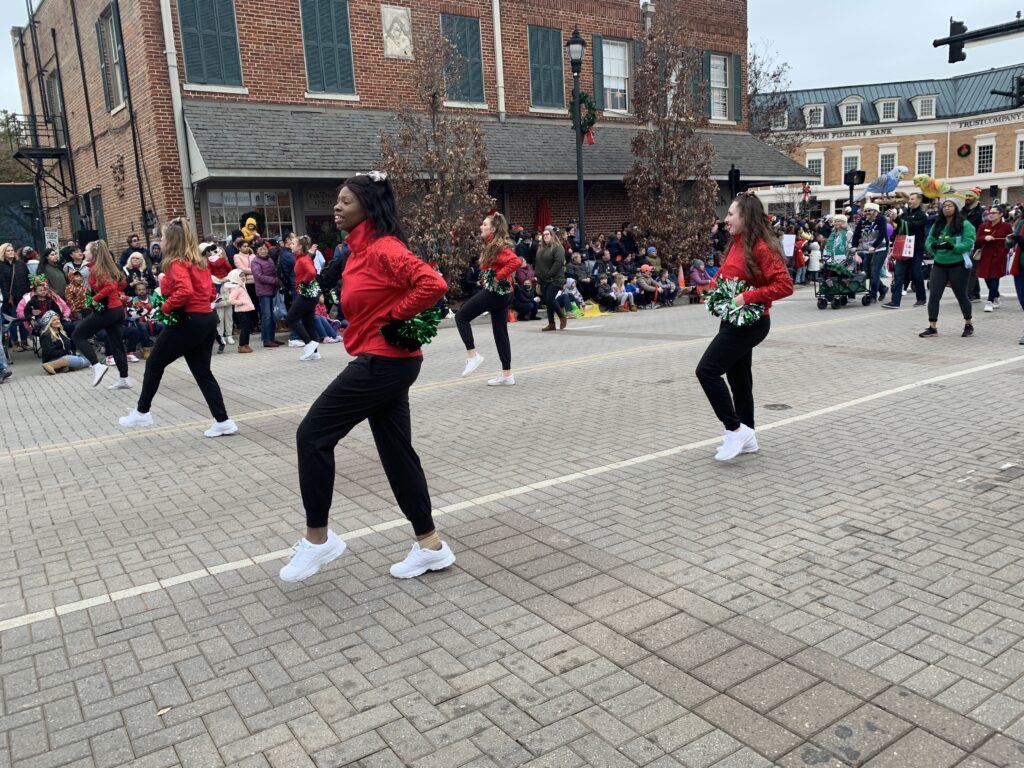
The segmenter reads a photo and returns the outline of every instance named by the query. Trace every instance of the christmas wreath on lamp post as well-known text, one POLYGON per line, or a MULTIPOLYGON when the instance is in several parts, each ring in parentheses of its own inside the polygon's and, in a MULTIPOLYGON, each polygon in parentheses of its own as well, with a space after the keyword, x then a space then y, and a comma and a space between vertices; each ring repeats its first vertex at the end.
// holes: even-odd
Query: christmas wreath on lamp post
POLYGON ((593 128, 596 122, 598 109, 596 101, 592 95, 584 91, 580 91, 580 101, 581 111, 585 106, 586 112, 580 115, 580 131, 584 141, 589 145, 594 145, 593 128))

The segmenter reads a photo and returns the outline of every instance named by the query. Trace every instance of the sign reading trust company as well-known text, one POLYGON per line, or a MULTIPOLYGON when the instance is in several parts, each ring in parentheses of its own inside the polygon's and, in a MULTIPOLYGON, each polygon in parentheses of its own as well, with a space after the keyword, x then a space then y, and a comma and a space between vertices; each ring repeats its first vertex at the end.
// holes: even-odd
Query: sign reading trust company
POLYGON ((983 118, 961 121, 957 123, 957 129, 969 129, 984 126, 1006 123, 1024 121, 1024 110, 1019 110, 1012 113, 1004 114, 992 117, 983 118))

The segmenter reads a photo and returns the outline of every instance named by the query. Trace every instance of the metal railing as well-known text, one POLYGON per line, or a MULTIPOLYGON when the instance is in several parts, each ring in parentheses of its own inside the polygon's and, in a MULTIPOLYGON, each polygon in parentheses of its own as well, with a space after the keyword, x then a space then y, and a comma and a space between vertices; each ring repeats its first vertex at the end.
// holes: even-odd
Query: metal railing
POLYGON ((63 129, 58 118, 47 120, 41 116, 19 115, 8 113, 3 127, 3 132, 7 137, 10 149, 14 153, 36 150, 60 150, 66 148, 66 143, 63 129))

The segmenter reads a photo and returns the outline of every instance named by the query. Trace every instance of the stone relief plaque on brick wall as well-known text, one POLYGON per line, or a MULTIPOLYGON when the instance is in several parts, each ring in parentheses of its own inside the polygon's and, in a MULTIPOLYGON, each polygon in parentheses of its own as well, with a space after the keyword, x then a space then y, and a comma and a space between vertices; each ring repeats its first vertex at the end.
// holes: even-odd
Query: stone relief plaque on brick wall
POLYGON ((409 8, 397 6, 382 5, 381 10, 384 45, 384 54, 386 58, 413 60, 411 18, 411 13, 409 8))

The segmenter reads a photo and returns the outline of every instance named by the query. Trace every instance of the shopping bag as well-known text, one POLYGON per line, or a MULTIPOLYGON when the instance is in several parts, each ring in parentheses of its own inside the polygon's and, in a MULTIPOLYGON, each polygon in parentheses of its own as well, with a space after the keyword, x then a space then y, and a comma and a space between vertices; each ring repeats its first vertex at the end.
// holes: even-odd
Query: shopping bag
POLYGON ((914 256, 915 235, 904 235, 900 234, 894 238, 891 255, 894 260, 901 261, 911 260, 914 256))

